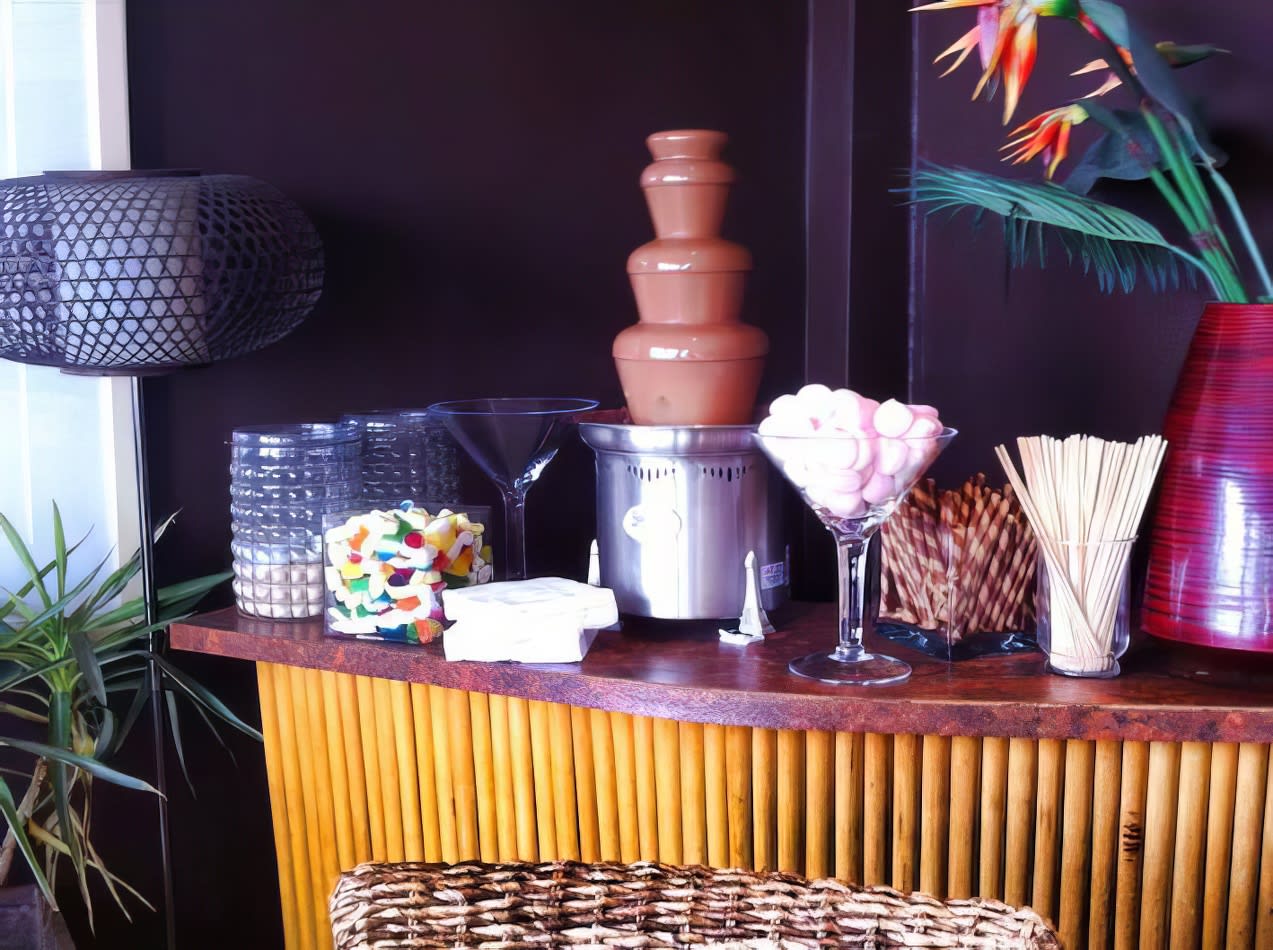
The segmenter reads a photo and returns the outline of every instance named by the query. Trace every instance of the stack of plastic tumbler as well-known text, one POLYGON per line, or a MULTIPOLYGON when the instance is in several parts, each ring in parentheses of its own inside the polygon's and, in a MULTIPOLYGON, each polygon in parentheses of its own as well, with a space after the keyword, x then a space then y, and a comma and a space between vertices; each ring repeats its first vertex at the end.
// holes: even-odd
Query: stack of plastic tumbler
POLYGON ((361 491, 361 440, 358 428, 352 421, 244 428, 233 431, 231 446, 231 500, 234 591, 239 609, 247 614, 274 619, 299 619, 322 615, 324 597, 322 546, 321 542, 323 515, 356 507, 361 491))
POLYGON ((415 410, 392 410, 347 414, 342 418, 357 425, 363 436, 363 499, 395 505, 405 500, 428 504, 452 505, 460 503, 458 468, 458 446, 443 424, 423 409, 415 410))

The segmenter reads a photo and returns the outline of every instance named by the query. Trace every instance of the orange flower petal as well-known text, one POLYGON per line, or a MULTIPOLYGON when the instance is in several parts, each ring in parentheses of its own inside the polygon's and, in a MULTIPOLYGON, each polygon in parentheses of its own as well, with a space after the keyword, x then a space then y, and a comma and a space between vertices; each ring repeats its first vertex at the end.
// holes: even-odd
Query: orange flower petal
POLYGON ((1017 28, 1014 19, 1014 11, 1010 8, 1004 10, 1000 16, 999 27, 994 47, 983 73, 972 94, 973 99, 977 99, 998 70, 1005 51, 1012 41, 1017 28))
POLYGON ((1110 73, 1102 85, 1082 98, 1094 98, 1102 96, 1114 89, 1122 85, 1122 80, 1117 75, 1110 73))
POLYGON ((908 12, 920 12, 930 10, 962 8, 977 6, 987 6, 996 5, 1000 0, 939 0, 939 2, 934 2, 911 8, 908 12))
POLYGON ((1003 124, 1007 124, 1015 110, 1021 94, 1032 72, 1037 54, 1036 18, 1030 14, 1014 31, 1012 46, 1003 64, 1005 94, 1003 124))
POLYGON ((1075 71, 1071 72, 1070 76, 1078 76, 1108 68, 1108 62, 1104 59, 1096 59, 1087 63, 1075 71))
POLYGON ((974 26, 971 30, 935 58, 932 63, 936 64, 943 59, 956 53, 960 54, 955 60, 941 75, 943 77, 950 74, 962 64, 979 44, 980 27, 974 26))
POLYGON ((1068 147, 1072 125, 1068 122, 1062 122, 1058 133, 1056 137, 1055 150, 1047 168, 1047 178, 1051 179, 1060 163, 1068 155, 1068 147))

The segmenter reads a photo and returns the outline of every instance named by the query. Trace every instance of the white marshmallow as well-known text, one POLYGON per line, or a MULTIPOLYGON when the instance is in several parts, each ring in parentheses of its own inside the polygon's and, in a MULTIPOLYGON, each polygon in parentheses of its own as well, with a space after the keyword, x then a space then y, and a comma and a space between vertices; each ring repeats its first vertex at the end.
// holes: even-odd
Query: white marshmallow
POLYGON ((810 473, 808 468, 803 462, 796 459, 783 460, 782 467, 785 475, 792 484, 799 488, 804 488, 810 480, 810 473))
POLYGON ((890 438, 897 438, 903 435, 911 425, 913 416, 909 408, 895 399, 889 399, 881 404, 874 414, 873 421, 875 431, 882 436, 890 438))
POLYGON ((785 394, 776 398, 769 406, 769 416, 780 416, 801 415, 803 411, 801 404, 795 395, 785 394))
POLYGON ((815 430, 812 422, 807 416, 797 415, 771 415, 762 420, 757 430, 761 436, 778 436, 787 437, 812 435, 815 430))
POLYGON ((822 384, 814 383, 803 386, 796 394, 796 398, 804 412, 818 424, 825 423, 829 418, 833 407, 832 392, 828 387, 822 384))

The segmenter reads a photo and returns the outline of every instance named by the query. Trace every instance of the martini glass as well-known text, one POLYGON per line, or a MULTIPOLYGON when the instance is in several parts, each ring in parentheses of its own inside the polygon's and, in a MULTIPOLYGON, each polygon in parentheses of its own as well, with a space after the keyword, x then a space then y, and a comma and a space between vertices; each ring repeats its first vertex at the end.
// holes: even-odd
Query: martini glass
POLYGON ((839 585, 839 640, 833 650, 809 654, 789 661, 790 672, 827 683, 853 685, 881 685, 900 682, 910 676, 911 666, 900 659, 867 651, 863 645, 864 604, 869 579, 867 551, 872 537, 957 432, 947 428, 931 436, 893 439, 845 434, 789 435, 756 434, 757 441, 832 535, 837 545, 839 585))
POLYGON ((505 577, 510 580, 526 578, 524 508, 527 491, 555 455, 577 414, 596 408, 598 401, 578 398, 533 398, 497 398, 451 401, 434 404, 428 409, 447 429, 473 460, 499 488, 503 497, 505 517, 505 577))

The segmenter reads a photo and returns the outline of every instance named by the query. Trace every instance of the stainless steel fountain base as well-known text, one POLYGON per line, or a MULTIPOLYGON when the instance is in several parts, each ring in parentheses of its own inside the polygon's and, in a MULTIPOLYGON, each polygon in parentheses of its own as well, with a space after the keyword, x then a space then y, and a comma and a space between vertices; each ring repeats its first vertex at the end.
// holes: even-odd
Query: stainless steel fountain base
POLYGON ((756 554, 763 607, 770 611, 787 600, 789 593, 789 561, 782 533, 778 480, 752 437, 755 426, 645 426, 581 420, 580 435, 596 454, 597 486, 597 524, 601 584, 613 590, 620 610, 633 615, 671 619, 719 619, 740 617, 746 592, 745 558, 750 550, 756 554))

